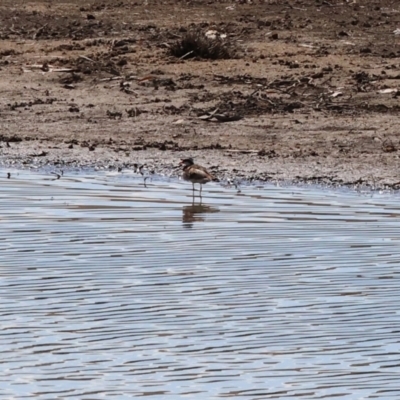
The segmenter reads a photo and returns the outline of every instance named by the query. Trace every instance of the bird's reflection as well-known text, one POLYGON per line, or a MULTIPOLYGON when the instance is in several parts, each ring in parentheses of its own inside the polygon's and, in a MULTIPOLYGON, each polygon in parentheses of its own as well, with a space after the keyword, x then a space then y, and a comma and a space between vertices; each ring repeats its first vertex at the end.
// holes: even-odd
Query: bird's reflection
POLYGON ((204 214, 211 213, 215 213, 220 211, 218 208, 209 206, 201 203, 197 204, 192 203, 194 204, 190 205, 182 207, 182 221, 184 226, 190 228, 192 227, 194 222, 202 222, 206 219, 204 214))

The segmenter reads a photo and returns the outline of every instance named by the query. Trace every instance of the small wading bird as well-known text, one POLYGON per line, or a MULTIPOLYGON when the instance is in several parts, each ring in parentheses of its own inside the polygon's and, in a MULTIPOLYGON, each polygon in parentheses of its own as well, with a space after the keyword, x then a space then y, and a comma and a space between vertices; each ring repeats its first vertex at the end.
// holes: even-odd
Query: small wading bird
POLYGON ((220 181, 215 177, 203 167, 194 163, 193 158, 186 158, 182 159, 180 165, 184 166, 183 167, 183 174, 182 176, 184 180, 192 182, 193 196, 194 198, 194 190, 195 192, 194 184, 199 182, 200 186, 200 199, 202 192, 202 185, 208 182, 213 181, 220 181))

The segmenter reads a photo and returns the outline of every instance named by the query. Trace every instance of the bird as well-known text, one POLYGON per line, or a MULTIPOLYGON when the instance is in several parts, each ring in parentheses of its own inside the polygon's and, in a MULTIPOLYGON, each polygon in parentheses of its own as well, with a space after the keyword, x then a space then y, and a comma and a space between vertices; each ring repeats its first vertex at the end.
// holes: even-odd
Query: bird
POLYGON ((200 186, 200 198, 202 193, 202 185, 208 182, 213 181, 220 181, 216 177, 211 174, 207 169, 199 165, 195 164, 193 158, 189 157, 190 158, 181 159, 180 165, 182 165, 183 172, 182 177, 184 180, 192 182, 193 198, 194 196, 194 190, 195 192, 194 184, 199 182, 200 186))

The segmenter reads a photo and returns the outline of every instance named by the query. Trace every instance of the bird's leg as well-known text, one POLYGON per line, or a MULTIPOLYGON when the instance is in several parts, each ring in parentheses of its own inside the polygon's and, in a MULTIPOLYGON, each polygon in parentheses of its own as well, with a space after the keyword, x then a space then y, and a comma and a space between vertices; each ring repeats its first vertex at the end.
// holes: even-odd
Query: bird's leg
POLYGON ((192 196, 194 199, 195 195, 195 191, 194 184, 192 181, 192 196))
POLYGON ((202 184, 200 184, 200 199, 202 196, 202 184))

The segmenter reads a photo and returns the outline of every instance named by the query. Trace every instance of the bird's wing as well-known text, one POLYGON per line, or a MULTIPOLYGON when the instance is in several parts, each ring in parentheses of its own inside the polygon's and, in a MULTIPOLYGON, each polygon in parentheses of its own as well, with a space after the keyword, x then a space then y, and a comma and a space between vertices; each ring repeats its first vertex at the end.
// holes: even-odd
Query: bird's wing
POLYGON ((205 168, 197 165, 193 165, 190 169, 189 174, 190 178, 198 180, 205 179, 213 180, 214 178, 205 168))

